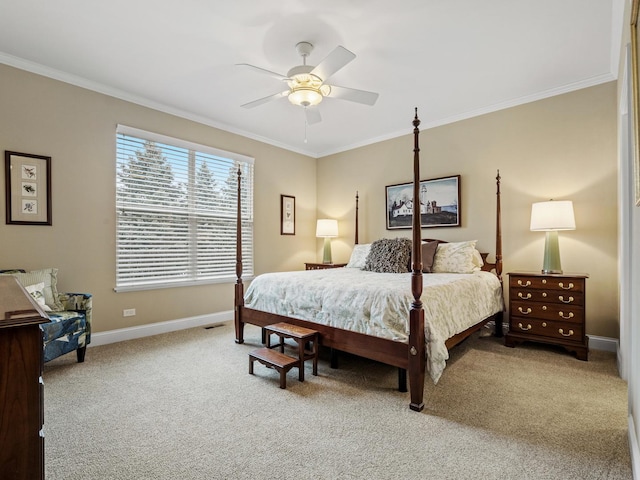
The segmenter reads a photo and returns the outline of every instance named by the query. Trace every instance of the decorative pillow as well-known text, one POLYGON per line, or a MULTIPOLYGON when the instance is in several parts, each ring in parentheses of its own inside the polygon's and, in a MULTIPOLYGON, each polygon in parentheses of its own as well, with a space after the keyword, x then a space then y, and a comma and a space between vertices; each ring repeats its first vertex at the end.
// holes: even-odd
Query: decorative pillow
POLYGON ((372 243, 368 256, 367 256, 363 270, 385 273, 407 273, 411 252, 411 240, 406 238, 397 238, 395 239, 383 239, 377 240, 372 243))
POLYGON ((44 282, 42 282, 33 285, 25 286, 25 289, 39 305, 44 311, 51 311, 51 308, 45 303, 44 290, 44 282))
POLYGON ((476 240, 461 242, 442 243, 438 244, 432 269, 432 273, 472 273, 478 269, 473 260, 475 248, 476 240))
POLYGON ((369 253, 372 244, 359 244, 354 246, 351 256, 346 268, 356 268, 360 269, 364 268, 366 259, 369 253))
POLYGON ((43 282, 44 286, 43 292, 45 300, 45 304, 50 307, 52 311, 60 311, 64 310, 64 306, 58 301, 57 282, 57 268, 49 268, 47 269, 39 270, 22 273, 12 273, 24 287, 36 284, 43 282))
POLYGON ((480 271, 482 266, 484 265, 484 262, 480 253, 477 249, 474 249, 472 260, 472 262, 475 268, 474 271, 480 271))
POLYGON ((441 242, 437 241, 425 242, 422 243, 422 261, 423 265, 422 272, 425 273, 432 273, 432 269, 438 245, 441 242))

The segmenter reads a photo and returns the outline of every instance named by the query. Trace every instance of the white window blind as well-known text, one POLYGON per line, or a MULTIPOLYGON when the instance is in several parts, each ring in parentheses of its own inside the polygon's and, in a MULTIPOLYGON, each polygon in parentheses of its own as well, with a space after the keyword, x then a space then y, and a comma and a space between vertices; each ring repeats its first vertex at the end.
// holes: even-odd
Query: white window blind
POLYGON ((117 129, 116 182, 116 254, 117 258, 116 291, 138 290, 204 283, 236 281, 236 238, 238 169, 241 173, 243 257, 243 273, 248 276, 253 275, 253 158, 120 125, 117 129))

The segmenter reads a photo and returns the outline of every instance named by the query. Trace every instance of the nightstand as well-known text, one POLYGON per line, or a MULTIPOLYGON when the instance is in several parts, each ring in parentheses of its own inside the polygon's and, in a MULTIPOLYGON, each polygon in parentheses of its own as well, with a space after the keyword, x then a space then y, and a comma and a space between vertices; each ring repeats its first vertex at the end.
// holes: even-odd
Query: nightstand
POLYGON ((511 348, 525 341, 539 342, 561 346, 571 352, 575 352, 578 359, 587 361, 588 357, 588 338, 585 332, 585 286, 587 274, 548 274, 513 272, 509 274, 509 330, 505 338, 505 345, 511 348))
POLYGON ((341 268, 346 266, 348 264, 344 263, 333 263, 329 264, 321 263, 305 263, 305 270, 317 270, 322 269, 341 268))

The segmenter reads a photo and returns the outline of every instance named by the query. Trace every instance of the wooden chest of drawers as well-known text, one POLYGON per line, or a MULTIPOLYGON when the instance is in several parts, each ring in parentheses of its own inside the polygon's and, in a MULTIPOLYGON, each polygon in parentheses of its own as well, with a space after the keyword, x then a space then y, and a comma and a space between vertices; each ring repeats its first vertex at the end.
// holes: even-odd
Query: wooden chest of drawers
POLYGON ((509 331, 505 338, 505 345, 511 347, 525 341, 532 341, 563 346, 567 351, 575 352, 578 359, 588 360, 588 338, 585 331, 585 290, 587 274, 548 274, 526 273, 509 273, 509 331))
POLYGON ((332 263, 328 264, 322 263, 314 263, 309 262, 305 263, 305 270, 317 270, 322 269, 341 268, 346 266, 346 263, 332 263))

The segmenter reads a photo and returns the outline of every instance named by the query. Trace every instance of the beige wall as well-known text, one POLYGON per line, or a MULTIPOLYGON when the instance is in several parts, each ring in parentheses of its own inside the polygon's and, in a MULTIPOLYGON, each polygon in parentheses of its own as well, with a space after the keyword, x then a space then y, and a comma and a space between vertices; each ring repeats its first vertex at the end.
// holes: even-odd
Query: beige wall
MULTIPOLYGON (((52 226, 28 226, 0 224, 0 268, 38 269, 52 266, 59 268, 59 290, 89 292, 94 295, 94 331, 98 332, 231 310, 233 306, 233 284, 221 284, 124 293, 114 293, 115 276, 115 128, 118 123, 255 157, 255 244, 256 272, 298 269, 310 258, 315 258, 316 178, 316 160, 311 158, 144 107, 6 66, 0 64, 0 149, 52 156, 52 226), (280 193, 296 196, 296 236, 280 236, 280 193), (122 318, 124 308, 136 308, 137 316, 122 318)), ((0 211, 5 211, 5 197, 0 195, 0 211)), ((0 184, 4 186, 4 168, 0 174, 0 184)))
MULTIPOLYGON (((434 237, 454 241, 476 238, 481 251, 495 252, 495 176, 498 168, 502 177, 502 211, 504 271, 539 271, 542 265, 544 233, 529 231, 531 202, 551 199, 574 201, 577 230, 560 233, 562 267, 565 272, 587 272, 590 276, 587 285, 587 334, 618 338, 617 200, 616 82, 604 84, 443 126, 422 131, 420 138, 422 179, 461 174, 462 228, 423 229, 423 237, 434 237)), ((407 136, 321 158, 317 167, 318 215, 339 218, 340 237, 333 242, 334 261, 347 261, 353 244, 354 198, 357 189, 360 196, 360 244, 383 237, 410 236, 410 230, 387 231, 385 227, 385 186, 412 180, 413 143, 412 132, 412 111, 407 109, 407 136)))
MULTIPOLYGON (((0 268, 19 267, 30 269, 57 266, 61 291, 87 291, 94 294, 95 332, 231 310, 233 299, 233 284, 212 285, 115 294, 113 290, 115 275, 115 126, 119 123, 255 157, 255 226, 256 272, 301 269, 304 262, 322 258, 321 242, 314 238, 316 216, 339 218, 340 237, 333 241, 333 261, 347 261, 353 244, 354 197, 357 189, 360 195, 360 243, 401 235, 409 236, 409 231, 386 231, 384 186, 411 180, 413 139, 409 135, 316 160, 220 130, 6 66, 0 65, 0 143, 1 149, 52 156, 53 227, 0 224, 0 268), (280 193, 296 196, 296 236, 279 236, 280 193), (136 308, 137 316, 122 318, 124 308, 136 308)), ((499 167, 502 176, 504 271, 541 269, 544 234, 528 231, 530 203, 550 198, 574 200, 577 230, 559 235, 564 271, 589 273, 587 300, 587 332, 593 335, 618 337, 616 141, 616 83, 609 83, 421 132, 422 179, 458 174, 462 175, 462 228, 424 229, 423 236, 458 240, 478 238, 480 250, 494 251, 495 172, 499 167)), ((412 131, 410 108, 407 117, 407 133, 412 131)), ((0 210, 5 210, 1 195, 0 210)))

